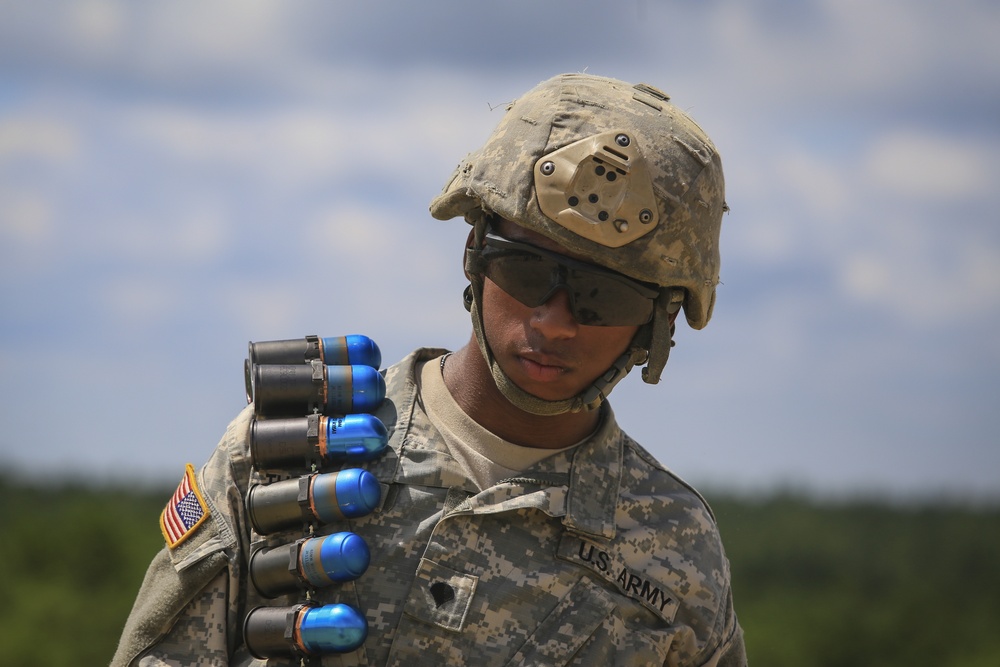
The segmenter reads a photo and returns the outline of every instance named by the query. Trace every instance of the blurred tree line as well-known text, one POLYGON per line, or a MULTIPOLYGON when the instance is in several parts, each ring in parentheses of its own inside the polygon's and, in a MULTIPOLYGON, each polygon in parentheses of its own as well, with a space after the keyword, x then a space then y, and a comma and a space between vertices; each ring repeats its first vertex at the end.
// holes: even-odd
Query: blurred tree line
POLYGON ((895 666, 1000 667, 1000 507, 962 507, 950 502, 898 505, 864 499, 822 503, 799 496, 780 494, 757 500, 740 499, 717 494, 710 496, 730 559, 737 612, 746 633, 750 664, 754 667, 891 667, 895 666))
MULTIPOLYGON (((749 658, 752 667, 879 667, 927 665, 938 667, 996 667, 1000 660, 1000 507, 965 507, 950 503, 898 505, 872 501, 817 502, 801 495, 779 494, 755 499, 710 492, 731 562, 738 615, 746 632, 749 658)), ((107 665, 149 560, 163 545, 157 518, 172 489, 132 489, 61 484, 55 486, 24 483, 0 476, 0 663, 20 666, 107 665)))

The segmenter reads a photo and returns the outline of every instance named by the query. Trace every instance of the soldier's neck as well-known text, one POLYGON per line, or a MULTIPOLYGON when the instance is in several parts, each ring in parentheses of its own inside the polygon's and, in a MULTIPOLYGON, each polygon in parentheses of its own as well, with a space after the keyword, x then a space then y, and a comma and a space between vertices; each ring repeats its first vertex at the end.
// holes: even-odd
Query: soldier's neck
POLYGON ((503 439, 518 445, 551 449, 560 449, 580 442, 597 428, 599 417, 598 411, 567 413, 551 416, 542 416, 525 412, 508 401, 498 388, 474 337, 471 341, 447 358, 442 371, 445 384, 458 405, 467 415, 486 429, 503 439))

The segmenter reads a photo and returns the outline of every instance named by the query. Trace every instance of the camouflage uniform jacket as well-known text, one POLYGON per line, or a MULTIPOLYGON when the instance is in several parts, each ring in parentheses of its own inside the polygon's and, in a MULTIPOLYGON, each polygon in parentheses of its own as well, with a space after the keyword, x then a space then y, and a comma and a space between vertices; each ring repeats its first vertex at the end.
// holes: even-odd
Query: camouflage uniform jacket
MULTIPOLYGON (((417 363, 440 354, 441 350, 419 350, 387 371, 387 398, 378 415, 390 430, 390 447, 382 458, 367 465, 383 484, 382 506, 366 518, 324 527, 325 533, 351 529, 365 539, 373 553, 370 569, 356 581, 319 590, 318 602, 347 602, 364 612, 371 628, 365 645, 354 653, 323 656, 322 665, 648 665, 741 667, 745 662, 742 634, 733 610, 728 566, 714 520, 703 499, 621 431, 607 405, 599 431, 577 448, 551 456, 519 476, 478 493, 461 473, 423 412, 416 380, 417 363)), ((196 477, 211 514, 189 539, 172 550, 164 549, 150 566, 113 664, 164 665, 260 665, 242 645, 241 624, 249 609, 258 605, 290 605, 302 598, 261 599, 248 581, 246 563, 251 548, 293 542, 302 531, 260 537, 249 529, 243 501, 250 480, 260 480, 248 462, 249 409, 233 421, 212 457, 196 477)))

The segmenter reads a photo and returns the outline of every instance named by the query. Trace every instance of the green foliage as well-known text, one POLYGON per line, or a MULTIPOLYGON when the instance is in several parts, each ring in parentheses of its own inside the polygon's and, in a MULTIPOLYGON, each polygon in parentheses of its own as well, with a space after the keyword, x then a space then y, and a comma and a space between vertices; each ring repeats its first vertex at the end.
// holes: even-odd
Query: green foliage
POLYGON ((734 593, 738 614, 747 636, 750 665, 832 667, 915 665, 1000 665, 1000 537, 1000 510, 963 508, 953 505, 894 506, 867 501, 819 504, 801 498, 779 495, 760 500, 712 499, 732 566, 734 593))
POLYGON ((131 491, 120 489, 101 489, 62 484, 51 487, 23 484, 0 477, 0 589, 0 662, 21 667, 108 664, 148 563, 164 543, 158 527, 158 516, 171 491, 131 491))
MULTIPOLYGON (((753 667, 884 667, 921 665, 983 667, 1000 664, 1000 508, 972 509, 949 505, 896 506, 875 502, 822 503, 784 494, 755 500, 710 493, 732 564, 737 611, 746 632, 749 658, 753 667)), ((105 665, 109 661, 147 565, 162 544, 157 518, 172 489, 134 490, 66 485, 42 486, 0 477, 0 600, 0 661, 17 666, 105 665)))

